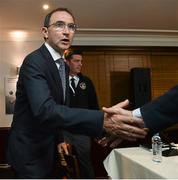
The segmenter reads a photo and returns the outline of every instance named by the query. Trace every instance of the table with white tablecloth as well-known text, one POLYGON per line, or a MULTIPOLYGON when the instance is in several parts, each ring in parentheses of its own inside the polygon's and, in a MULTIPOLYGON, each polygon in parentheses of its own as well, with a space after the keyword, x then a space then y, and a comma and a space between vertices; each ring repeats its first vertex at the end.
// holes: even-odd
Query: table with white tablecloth
POLYGON ((152 152, 140 147, 132 147, 130 148, 125 148, 113 149, 109 155, 106 158, 103 163, 109 177, 116 179, 120 179, 124 178, 129 179, 129 178, 140 179, 178 179, 178 156, 164 157, 162 158, 162 162, 160 163, 156 163, 152 161, 152 152))

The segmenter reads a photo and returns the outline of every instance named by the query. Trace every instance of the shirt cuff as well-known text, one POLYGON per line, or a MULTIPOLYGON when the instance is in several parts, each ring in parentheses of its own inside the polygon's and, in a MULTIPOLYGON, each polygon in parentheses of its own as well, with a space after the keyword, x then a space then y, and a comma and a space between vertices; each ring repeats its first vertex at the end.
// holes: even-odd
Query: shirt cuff
POLYGON ((140 108, 138 108, 132 111, 133 118, 134 117, 142 118, 142 117, 141 113, 140 108))

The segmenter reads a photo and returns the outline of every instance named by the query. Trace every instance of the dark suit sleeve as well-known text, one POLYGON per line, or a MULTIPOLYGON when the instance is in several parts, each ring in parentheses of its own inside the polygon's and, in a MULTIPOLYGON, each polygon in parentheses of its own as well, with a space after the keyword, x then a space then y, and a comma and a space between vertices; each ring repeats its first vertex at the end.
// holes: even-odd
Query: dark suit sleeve
POLYGON ((62 131, 63 130, 57 130, 56 135, 56 139, 58 140, 55 140, 59 143, 61 143, 65 141, 64 138, 62 131))
POLYGON ((143 118, 146 125, 151 131, 153 133, 159 132, 159 131, 172 125, 176 123, 178 123, 178 86, 176 86, 170 90, 166 93, 153 101, 141 107, 141 113, 143 118))
MULTIPOLYGON (((75 108, 69 108, 63 105, 57 104, 52 94, 50 87, 49 72, 45 68, 44 63, 41 63, 40 59, 36 58, 30 58, 25 61, 21 69, 21 72, 19 84, 20 87, 20 81, 23 81, 23 85, 25 90, 26 96, 28 99, 29 105, 31 109, 33 118, 42 128, 44 126, 51 130, 58 128, 63 129, 69 129, 74 132, 78 133, 82 133, 91 136, 97 136, 102 133, 103 119, 103 113, 99 111, 83 109, 75 108)), ((60 91, 60 87, 56 86, 56 89, 60 91)), ((54 83, 55 85, 55 81, 53 79, 54 83)))

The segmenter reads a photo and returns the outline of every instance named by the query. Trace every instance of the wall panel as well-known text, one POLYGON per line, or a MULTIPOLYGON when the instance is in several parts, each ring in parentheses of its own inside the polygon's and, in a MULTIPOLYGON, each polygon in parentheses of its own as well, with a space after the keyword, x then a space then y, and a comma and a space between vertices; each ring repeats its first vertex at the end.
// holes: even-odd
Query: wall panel
POLYGON ((162 54, 156 55, 153 54, 151 57, 151 61, 152 77, 152 94, 153 98, 157 97, 161 95, 169 89, 177 84, 178 84, 178 55, 174 54, 166 55, 162 54))
POLYGON ((111 104, 111 81, 110 83, 111 76, 111 72, 130 72, 130 69, 134 67, 150 67, 150 61, 148 53, 143 54, 142 51, 139 55, 139 53, 135 54, 134 52, 128 51, 127 52, 123 51, 115 52, 117 51, 109 51, 101 50, 97 52, 95 51, 92 52, 90 49, 89 53, 86 49, 84 53, 83 68, 83 73, 90 77, 94 83, 97 93, 100 105, 100 107, 105 106, 110 106, 111 104))

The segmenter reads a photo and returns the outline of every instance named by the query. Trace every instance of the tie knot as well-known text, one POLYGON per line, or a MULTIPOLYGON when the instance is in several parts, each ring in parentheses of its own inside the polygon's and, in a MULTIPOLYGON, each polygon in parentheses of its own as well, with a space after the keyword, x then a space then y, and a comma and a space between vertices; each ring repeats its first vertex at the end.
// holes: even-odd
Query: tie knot
POLYGON ((64 59, 62 58, 60 58, 55 61, 55 62, 59 64, 60 66, 64 66, 64 59))
POLYGON ((73 78, 71 78, 71 82, 75 82, 75 79, 73 78))

